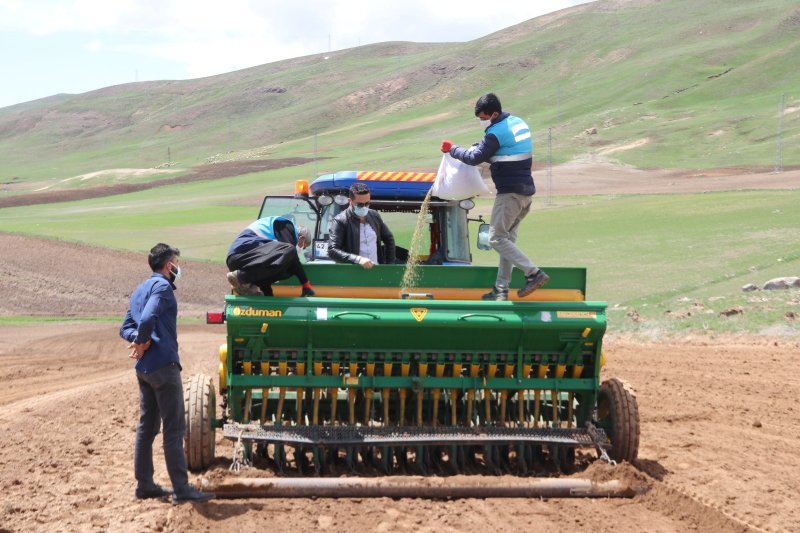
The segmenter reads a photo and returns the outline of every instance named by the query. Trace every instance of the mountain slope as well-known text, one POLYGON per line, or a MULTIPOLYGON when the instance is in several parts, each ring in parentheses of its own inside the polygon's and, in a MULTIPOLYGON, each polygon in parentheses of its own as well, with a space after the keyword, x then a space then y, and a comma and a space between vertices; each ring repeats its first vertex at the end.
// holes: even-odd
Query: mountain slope
POLYGON ((800 69, 795 68, 800 40, 800 9, 793 0, 746 1, 640 0, 602 0, 537 18, 471 42, 444 44, 386 43, 283 61, 203 79, 125 84, 78 95, 63 95, 0 109, 0 182, 36 182, 118 167, 149 168, 168 163, 188 167, 222 158, 314 157, 342 158, 364 168, 430 168, 437 163, 436 147, 443 136, 463 144, 477 140, 481 133, 471 114, 475 99, 484 92, 496 91, 507 109, 527 119, 535 130, 538 164, 542 164, 550 142, 554 161, 563 161, 588 153, 643 167, 703 168, 738 165, 771 167, 779 154, 786 165, 800 164, 800 93, 800 69), (781 96, 784 92, 784 117, 779 121, 781 96))

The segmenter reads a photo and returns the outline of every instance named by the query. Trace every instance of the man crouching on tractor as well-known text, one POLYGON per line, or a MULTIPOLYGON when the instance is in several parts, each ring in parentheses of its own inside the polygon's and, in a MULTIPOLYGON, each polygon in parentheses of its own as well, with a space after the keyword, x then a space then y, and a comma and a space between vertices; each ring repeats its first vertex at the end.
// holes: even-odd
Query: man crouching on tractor
POLYGON ((296 246, 306 248, 311 244, 308 229, 301 226, 296 228, 292 221, 286 218, 278 216, 259 219, 249 225, 238 235, 229 248, 226 263, 230 271, 226 277, 237 295, 256 295, 260 292, 267 296, 273 296, 272 283, 295 275, 302 286, 301 296, 307 297, 316 295, 300 261, 296 246))

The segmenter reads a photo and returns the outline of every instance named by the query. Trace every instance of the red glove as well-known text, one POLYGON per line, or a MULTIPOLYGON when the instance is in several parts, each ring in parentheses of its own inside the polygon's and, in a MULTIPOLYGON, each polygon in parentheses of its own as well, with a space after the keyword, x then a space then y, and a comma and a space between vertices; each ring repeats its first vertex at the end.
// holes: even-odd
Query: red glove
POLYGON ((453 145, 452 141, 447 140, 443 140, 441 144, 440 150, 444 153, 449 153, 453 145))

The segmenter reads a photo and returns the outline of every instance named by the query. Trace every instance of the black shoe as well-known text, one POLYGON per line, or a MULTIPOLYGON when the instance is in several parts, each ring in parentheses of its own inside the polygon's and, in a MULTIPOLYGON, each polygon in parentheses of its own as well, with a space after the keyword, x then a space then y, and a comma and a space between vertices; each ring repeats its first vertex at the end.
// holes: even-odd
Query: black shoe
POLYGON ((309 288, 303 287, 301 293, 301 297, 312 297, 316 295, 315 291, 311 288, 309 288))
POLYGON ((482 300, 491 301, 508 301, 508 290, 499 290, 494 286, 491 291, 482 295, 481 298, 482 300))
POLYGON ((165 498, 172 495, 172 491, 166 489, 158 485, 153 485, 152 487, 144 489, 138 488, 135 491, 135 495, 136 499, 146 499, 165 498))
POLYGON ((187 502, 195 502, 200 503, 208 501, 215 498, 215 494, 210 492, 202 492, 193 487, 189 486, 179 493, 177 492, 172 495, 172 503, 177 505, 187 502))
POLYGON ((517 295, 520 297, 525 297, 544 285, 549 281, 550 277, 543 271, 540 269, 535 273, 526 277, 526 281, 522 288, 517 291, 517 295))

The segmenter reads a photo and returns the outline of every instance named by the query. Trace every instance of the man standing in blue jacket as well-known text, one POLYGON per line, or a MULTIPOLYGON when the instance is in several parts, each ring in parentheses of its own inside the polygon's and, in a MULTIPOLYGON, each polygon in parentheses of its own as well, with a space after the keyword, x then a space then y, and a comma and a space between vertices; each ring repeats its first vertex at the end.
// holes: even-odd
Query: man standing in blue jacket
POLYGON ((139 386, 140 416, 136 432, 134 464, 137 487, 134 494, 137 499, 159 498, 168 496, 172 493, 155 483, 152 450, 153 442, 163 423, 163 449, 168 473, 173 487, 172 500, 176 504, 188 501, 201 502, 214 498, 214 494, 199 491, 189 484, 183 444, 186 428, 182 381, 176 329, 177 315, 177 301, 174 294, 175 282, 180 278, 181 272, 178 262, 179 250, 160 242, 150 250, 148 262, 153 274, 137 287, 130 298, 130 305, 120 330, 120 336, 131 344, 129 357, 136 360, 135 368, 139 386))
POLYGON ((484 300, 507 301, 512 269, 515 265, 525 274, 525 284, 517 291, 518 297, 525 297, 548 282, 549 276, 535 265, 516 245, 518 228, 521 222, 529 212, 535 190, 532 174, 532 164, 533 146, 530 128, 522 119, 502 111, 501 103, 495 94, 489 93, 479 98, 475 106, 475 114, 485 131, 484 139, 476 145, 468 148, 460 147, 447 140, 441 142, 440 150, 467 164, 475 166, 489 161, 492 179, 497 192, 491 215, 489 240, 490 244, 501 256, 495 285, 489 293, 482 296, 484 300))

